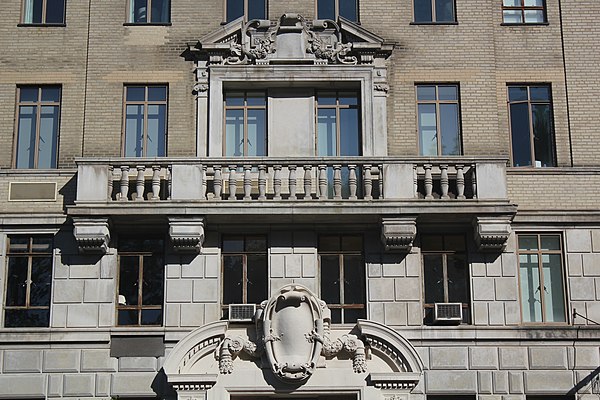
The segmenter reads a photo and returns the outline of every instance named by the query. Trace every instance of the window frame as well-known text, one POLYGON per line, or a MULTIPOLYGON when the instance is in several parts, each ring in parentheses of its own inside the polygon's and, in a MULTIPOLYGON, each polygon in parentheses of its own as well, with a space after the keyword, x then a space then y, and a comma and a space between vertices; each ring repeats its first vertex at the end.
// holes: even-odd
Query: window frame
MULTIPOLYGON (((352 19, 345 16, 341 15, 341 17, 355 23, 360 23, 360 0, 354 0, 356 7, 356 18, 352 19)), ((334 0, 334 12, 335 18, 332 20, 336 21, 340 18, 340 9, 339 2, 345 0, 334 0)), ((320 18, 318 11, 318 6, 319 0, 315 0, 315 9, 314 14, 316 17, 316 19, 328 19, 326 18, 320 18)))
POLYGON ((521 325, 531 326, 540 325, 546 326, 555 325, 561 326, 569 323, 568 301, 567 294, 567 284, 565 262, 565 247, 562 233, 552 232, 517 232, 515 235, 516 245, 518 284, 521 325), (520 257, 521 254, 538 255, 538 276, 540 284, 544 281, 542 258, 542 254, 556 254, 560 255, 561 266, 562 298, 564 310, 564 317, 565 321, 561 322, 546 321, 547 316, 545 300, 545 296, 540 296, 542 318, 541 322, 524 321, 523 314, 523 306, 520 257), (555 236, 559 238, 560 250, 545 250, 541 249, 541 236, 555 236), (521 250, 519 243, 519 236, 537 236, 537 251, 529 250, 521 250))
POLYGON ((359 150, 357 156, 362 155, 363 142, 362 123, 362 111, 360 93, 350 89, 322 89, 316 88, 314 92, 315 122, 315 126, 314 130, 315 134, 315 148, 314 153, 317 157, 319 153, 319 133, 318 126, 319 110, 326 109, 335 109, 336 141, 336 154, 332 157, 341 157, 342 142, 341 113, 341 109, 353 109, 357 110, 357 117, 356 126, 358 133, 358 138, 357 149, 359 150), (329 104, 320 105, 318 100, 320 93, 335 93, 336 100, 334 105, 327 105, 329 104), (356 99, 356 105, 350 105, 340 104, 340 100, 341 94, 352 94, 356 99))
POLYGON ((13 146, 13 157, 12 166, 16 169, 39 169, 39 162, 40 130, 41 110, 43 106, 50 106, 57 107, 57 119, 56 123, 57 127, 54 159, 55 157, 54 165, 50 166, 49 169, 57 169, 60 149, 61 106, 63 89, 61 84, 44 84, 40 85, 17 85, 16 98, 14 135, 13 146), (18 148, 20 132, 19 127, 21 113, 20 110, 22 106, 34 106, 36 109, 35 122, 36 120, 35 133, 34 163, 33 166, 23 167, 18 167, 18 148), (38 93, 36 102, 24 102, 20 100, 21 92, 22 88, 37 88, 38 93), (59 90, 59 101, 42 101, 43 88, 54 88, 59 90))
POLYGON ((459 149, 457 156, 463 155, 463 142, 462 119, 461 107, 460 84, 451 82, 445 83, 433 83, 421 82, 419 83, 415 83, 415 104, 416 120, 417 142, 417 152, 422 157, 420 122, 419 104, 435 104, 436 119, 437 155, 431 155, 428 157, 435 157, 456 156, 454 155, 446 155, 442 154, 442 141, 440 104, 456 104, 457 108, 458 139, 459 149), (456 100, 439 100, 439 86, 446 87, 454 86, 456 88, 457 96, 456 100), (419 100, 418 95, 418 88, 421 86, 435 86, 435 100, 419 100))
MULTIPOLYGON (((248 17, 250 8, 249 7, 249 2, 252 0, 243 0, 243 14, 239 17, 231 19, 228 19, 228 0, 223 0, 223 18, 224 24, 229 23, 243 16, 244 21, 248 21, 249 19, 248 17)), ((264 13, 264 19, 268 19, 269 0, 264 0, 265 4, 264 13)))
POLYGON ((161 22, 152 22, 152 0, 147 0, 146 7, 147 13, 146 18, 146 22, 135 22, 133 12, 136 11, 132 9, 135 0, 127 0, 126 5, 126 16, 124 25, 148 25, 167 26, 171 26, 171 13, 172 9, 171 8, 172 4, 171 0, 165 0, 168 1, 168 16, 167 21, 161 22))
POLYGON ((66 18, 67 0, 62 0, 63 6, 63 13, 61 22, 46 22, 47 16, 47 4, 48 0, 42 0, 42 22, 30 22, 26 21, 26 3, 30 0, 21 0, 21 13, 20 22, 17 26, 33 26, 62 27, 66 26, 66 18))
POLYGON ((154 84, 125 84, 123 87, 123 108, 121 142, 121 153, 123 157, 136 157, 143 158, 147 157, 148 129, 148 105, 165 105, 164 138, 164 154, 155 156, 156 157, 166 157, 168 153, 168 143, 169 105, 169 84, 152 83, 154 84), (142 155, 138 156, 126 156, 127 126, 127 105, 143 105, 144 114, 143 119, 143 146, 142 155), (142 87, 144 88, 144 101, 127 101, 127 88, 142 87), (148 92, 151 87, 157 88, 161 87, 165 87, 165 101, 148 101, 148 92))
POLYGON ((507 109, 510 150, 510 159, 511 167, 518 168, 550 168, 558 166, 557 160, 556 131, 555 127, 552 88, 551 83, 507 83, 506 88, 507 109), (551 126, 551 130, 549 140, 552 146, 552 165, 536 167, 535 162, 535 147, 532 106, 535 104, 547 104, 549 107, 549 119, 551 126), (530 155, 531 165, 518 166, 514 165, 513 132, 512 121, 511 105, 516 104, 524 104, 526 102, 528 106, 528 125, 530 148, 530 155), (540 100, 531 101, 531 87, 547 87, 549 94, 549 100, 545 102, 540 100), (527 87, 527 100, 510 101, 510 88, 527 87))
POLYGON ((362 271, 354 275, 360 278, 358 284, 362 289, 361 296, 364 302, 360 303, 345 303, 345 298, 344 285, 339 285, 339 289, 340 303, 335 304, 331 303, 326 303, 328 308, 332 311, 335 310, 340 310, 340 324, 351 324, 357 321, 345 322, 345 310, 364 310, 364 318, 367 318, 367 309, 366 286, 367 282, 366 273, 364 245, 365 241, 363 235, 357 234, 318 234, 317 250, 318 264, 318 275, 319 297, 323 299, 322 280, 322 261, 321 256, 338 256, 338 273, 339 281, 345 281, 344 272, 344 256, 359 256, 361 261, 362 271), (342 250, 342 239, 346 237, 360 238, 362 248, 359 250, 342 250), (339 240, 339 250, 321 250, 321 240, 323 237, 336 238, 339 240))
POLYGON ((41 328, 50 326, 53 282, 54 262, 54 235, 40 234, 25 235, 19 234, 8 235, 6 239, 6 266, 3 305, 3 327, 8 328, 23 328, 30 327, 41 328), (7 299, 9 283, 9 262, 12 257, 23 258, 27 258, 27 273, 25 302, 25 306, 7 306, 7 299), (31 306, 31 300, 32 270, 33 258, 50 258, 50 271, 48 301, 47 305, 41 306, 31 306), (47 310, 47 321, 45 326, 26 325, 9 327, 6 326, 6 310, 47 310), (11 239, 16 237, 28 239, 27 247, 27 251, 23 252, 11 252, 11 239), (35 252, 33 242, 34 238, 50 239, 50 249, 46 252, 35 252))
POLYGON ((501 25, 511 26, 528 25, 548 25, 547 12, 547 4, 546 0, 542 0, 543 4, 542 6, 526 6, 525 3, 526 0, 520 0, 521 4, 520 6, 504 6, 504 0, 499 0, 501 1, 502 23, 501 25), (527 22, 525 19, 525 12, 529 10, 542 10, 543 16, 543 21, 527 22), (522 22, 505 22, 504 11, 511 11, 520 11, 521 18, 522 22))
POLYGON ((416 7, 415 2, 420 0, 412 0, 412 19, 411 25, 458 25, 457 15, 456 0, 452 0, 453 8, 453 20, 449 21, 438 21, 436 17, 437 17, 436 12, 436 0, 429 0, 431 5, 431 16, 432 16, 430 21, 416 21, 416 7))
POLYGON ((227 149, 227 110, 243 110, 243 155, 231 157, 249 157, 248 152, 248 146, 249 140, 248 133, 248 110, 264 110, 265 137, 264 142, 265 155, 258 155, 258 157, 264 157, 268 155, 268 145, 269 135, 268 128, 269 122, 268 117, 268 99, 269 97, 266 89, 262 90, 255 89, 251 90, 238 90, 233 89, 229 90, 226 90, 223 95, 223 124, 222 153, 225 157, 227 149), (244 103, 242 106, 227 106, 227 93, 243 93, 244 103), (262 93, 264 96, 264 105, 252 106, 254 105, 248 105, 248 93, 262 93))

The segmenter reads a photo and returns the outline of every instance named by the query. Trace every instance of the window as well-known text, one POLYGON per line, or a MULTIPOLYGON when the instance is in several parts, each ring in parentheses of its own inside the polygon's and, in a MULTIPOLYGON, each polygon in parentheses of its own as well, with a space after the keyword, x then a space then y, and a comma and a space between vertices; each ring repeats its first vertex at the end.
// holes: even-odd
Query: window
POLYGON ((118 280, 117 313, 117 326, 159 326, 163 323, 164 268, 163 241, 156 239, 124 239, 119 241, 118 256, 119 273, 118 280))
POLYGON ((473 395, 428 395, 426 400, 475 400, 477 396, 473 395))
POLYGON ((170 22, 170 0, 128 0, 128 22, 138 24, 165 24, 170 22))
POLYGON ((252 92, 225 92, 225 131, 224 150, 223 152, 225 156, 265 156, 267 147, 266 112, 266 93, 263 91, 256 91, 252 92))
POLYGON ((329 91, 318 91, 316 95, 317 133, 317 156, 356 156, 361 155, 360 110, 357 92, 329 91))
POLYGON ((565 298, 564 294, 562 248, 561 236, 557 234, 519 234, 518 239, 519 250, 518 254, 519 260, 522 321, 528 323, 549 323, 553 322, 562 323, 566 322, 565 311, 565 298))
POLYGON ((503 23, 510 24, 526 24, 545 23, 546 21, 545 0, 503 0, 503 23))
POLYGON ((4 327, 48 327, 52 276, 52 246, 53 238, 49 236, 12 236, 8 238, 7 261, 7 270, 4 327))
POLYGON ((226 0, 226 21, 230 22, 239 18, 245 16, 248 21, 255 19, 266 19, 267 11, 266 9, 267 5, 267 0, 226 0))
POLYGON ((463 235, 422 235, 421 241, 424 275, 424 293, 425 323, 432 323, 435 303, 462 303, 463 323, 470 323, 469 300, 469 276, 466 255, 465 239, 463 235))
POLYGON ((461 155, 460 123, 458 85, 416 85, 418 117, 419 143, 420 154, 429 156, 436 155, 461 155))
POLYGON ((64 24, 65 18, 65 0, 24 0, 23 5, 22 23, 27 24, 45 24, 49 25, 53 24, 60 25, 64 24))
POLYGON ((365 276, 362 236, 342 235, 332 236, 328 235, 319 237, 318 248, 320 275, 320 295, 322 300, 326 302, 330 310, 333 323, 354 323, 360 318, 366 318, 365 299, 365 276))
POLYGON ((550 86, 546 85, 509 85, 508 90, 508 96, 512 150, 512 161, 514 166, 524 166, 547 167, 555 166, 554 131, 553 125, 552 106, 550 86))
POLYGON ((167 100, 167 86, 125 86, 124 139, 124 157, 161 157, 166 155, 167 100))
POLYGON ((222 239, 222 274, 223 280, 222 302, 224 316, 228 311, 226 307, 230 304, 259 304, 268 298, 267 246, 266 236, 227 236, 222 239))
POLYGON ((456 22, 455 9, 455 0, 414 0, 414 19, 415 23, 451 23, 456 22))
POLYGON ((317 19, 324 19, 337 20, 338 16, 340 16, 354 22, 358 21, 358 0, 316 0, 317 14, 317 19))

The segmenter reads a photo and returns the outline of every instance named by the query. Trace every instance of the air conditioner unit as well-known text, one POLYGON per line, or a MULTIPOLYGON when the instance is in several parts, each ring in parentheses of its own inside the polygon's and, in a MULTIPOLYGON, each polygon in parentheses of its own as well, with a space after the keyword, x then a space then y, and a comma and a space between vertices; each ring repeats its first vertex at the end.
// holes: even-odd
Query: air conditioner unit
POLYGON ((256 311, 256 304, 229 304, 229 313, 228 320, 231 322, 251 322, 253 318, 256 311))
POLYGON ((462 303, 434 303, 434 322, 439 323, 461 323, 463 318, 462 313, 462 303))

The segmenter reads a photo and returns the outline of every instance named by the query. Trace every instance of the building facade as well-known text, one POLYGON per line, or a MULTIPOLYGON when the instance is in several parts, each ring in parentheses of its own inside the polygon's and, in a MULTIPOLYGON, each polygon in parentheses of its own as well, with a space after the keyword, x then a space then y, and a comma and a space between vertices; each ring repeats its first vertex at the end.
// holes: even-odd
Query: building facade
POLYGON ((600 186, 600 45, 600 3, 596 0, 397 0, 297 0, 281 2, 264 0, 6 0, 0 19, 0 224, 0 398, 144 398, 226 400, 277 398, 336 400, 473 400, 598 399, 600 395, 600 204, 596 191, 600 186))

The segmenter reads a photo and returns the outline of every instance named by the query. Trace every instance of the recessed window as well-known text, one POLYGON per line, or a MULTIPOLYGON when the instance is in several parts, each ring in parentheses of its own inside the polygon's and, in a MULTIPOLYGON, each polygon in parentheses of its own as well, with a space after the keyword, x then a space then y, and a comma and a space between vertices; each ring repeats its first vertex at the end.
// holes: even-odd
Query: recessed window
POLYGON ((162 85, 150 86, 127 85, 125 89, 123 153, 125 157, 161 157, 166 155, 167 103, 167 86, 162 85))
POLYGON ((454 303, 459 304, 462 309, 462 323, 470 323, 470 304, 469 275, 466 254, 465 236, 461 235, 422 235, 421 240, 421 248, 423 260, 425 323, 435 323, 435 305, 454 303))
POLYGON ((461 155, 459 91, 458 85, 417 85, 416 89, 418 116, 419 144, 420 154, 428 156, 453 155, 461 155))
POLYGON ((225 136, 223 152, 225 156, 265 156, 267 148, 266 105, 266 93, 263 91, 242 91, 238 92, 225 92, 225 136))
POLYGON ((357 92, 335 91, 318 91, 316 95, 317 130, 317 156, 357 156, 361 154, 360 106, 357 92))
POLYGON ((227 305, 232 304, 259 304, 268 298, 267 237, 260 235, 252 236, 224 236, 222 243, 222 276, 223 286, 222 297, 223 313, 228 314, 227 305))
POLYGON ((244 16, 247 21, 258 19, 267 19, 267 0, 225 0, 226 4, 226 21, 230 22, 244 16))
POLYGON ((52 272, 52 247, 53 240, 52 236, 12 236, 8 237, 6 294, 4 306, 4 327, 48 327, 51 292, 52 272))
POLYGON ((414 21, 417 23, 451 23, 456 22, 455 9, 455 0, 414 0, 414 21))
POLYGON ((545 0, 503 0, 503 23, 510 24, 525 24, 546 23, 546 7, 545 0))
POLYGON ((15 145, 15 168, 57 168, 59 127, 60 117, 61 86, 19 86, 18 91, 18 112, 17 131, 15 145))
POLYGON ((163 316, 164 276, 165 264, 163 250, 163 240, 121 239, 119 243, 118 252, 118 266, 117 325, 122 326, 162 326, 163 316))
POLYGON ((170 0, 128 0, 128 22, 138 24, 165 24, 170 22, 170 0))
POLYGON ((512 162, 514 166, 552 167, 556 165, 551 90, 549 85, 508 85, 508 99, 512 148, 512 162))
POLYGON ((319 261, 320 295, 321 299, 326 302, 331 312, 332 323, 354 323, 360 318, 366 318, 365 299, 365 274, 362 237, 357 235, 324 235, 319 237, 318 248, 319 261))
POLYGON ((64 24, 65 20, 65 0, 23 0, 23 6, 22 23, 27 24, 45 24, 50 25, 54 24, 59 25, 64 24))
POLYGON ((528 323, 566 323, 563 271, 563 257, 561 236, 557 234, 518 234, 518 256, 519 260, 522 321, 528 323))
POLYGON ((358 0, 316 0, 317 14, 317 19, 324 19, 337 20, 338 16, 340 16, 354 22, 358 21, 358 0))

